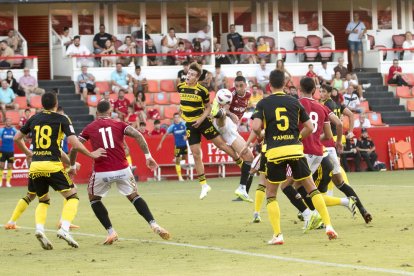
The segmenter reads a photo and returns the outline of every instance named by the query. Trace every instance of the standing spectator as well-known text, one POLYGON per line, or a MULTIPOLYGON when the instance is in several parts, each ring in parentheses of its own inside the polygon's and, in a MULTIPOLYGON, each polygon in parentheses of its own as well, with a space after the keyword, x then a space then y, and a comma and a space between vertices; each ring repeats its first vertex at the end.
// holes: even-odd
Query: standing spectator
POLYGON ((17 131, 13 125, 11 119, 7 118, 5 121, 5 127, 0 129, 1 150, 0 167, 0 188, 3 183, 3 170, 7 161, 7 163, 6 187, 11 187, 10 181, 12 177, 12 172, 14 160, 14 137, 17 133, 17 131))
MULTIPOLYGON (((233 24, 232 23, 229 27, 229 31, 230 31, 227 35, 227 41, 229 50, 227 51, 232 52, 236 52, 240 49, 242 49, 244 48, 244 44, 242 36, 237 32, 235 30, 235 25, 233 24)), ((235 63, 240 63, 240 55, 231 55, 234 64, 235 63)))
POLYGON ((137 115, 140 122, 146 121, 147 118, 146 113, 146 107, 145 98, 145 94, 141 92, 139 92, 136 97, 134 105, 134 111, 137 115))
POLYGON ((334 75, 334 71, 330 68, 328 68, 328 66, 327 61, 323 61, 321 62, 322 66, 318 71, 317 75, 318 75, 320 83, 320 85, 326 84, 330 85, 333 79, 334 75))
POLYGON ((38 82, 36 78, 34 76, 30 75, 30 71, 29 68, 25 67, 23 71, 24 71, 24 75, 19 79, 20 90, 21 88, 25 93, 28 106, 30 106, 30 98, 32 94, 38 95, 42 95, 46 92, 45 91, 44 89, 38 87, 38 82))
POLYGON ((348 158, 352 158, 355 162, 355 171, 358 172, 360 171, 360 162, 361 156, 357 148, 356 142, 356 138, 348 138, 347 136, 345 145, 343 151, 340 155, 342 165, 345 171, 348 172, 350 171, 348 164, 348 158))
POLYGON ((203 52, 209 52, 210 50, 211 42, 210 31, 210 27, 209 25, 205 25, 203 29, 198 31, 196 35, 196 39, 199 43, 200 41, 201 47, 203 52))
POLYGON ((1 57, 0 60, 0 68, 8 68, 12 67, 13 63, 13 60, 11 59, 5 59, 8 57, 14 57, 14 53, 13 49, 8 46, 7 41, 4 40, 0 42, 1 57))
POLYGON ((177 85, 182 82, 186 80, 187 74, 189 69, 189 65, 188 61, 185 61, 182 63, 183 69, 178 72, 176 81, 176 85, 177 85))
POLYGON ((370 128, 371 126, 371 124, 369 120, 364 112, 362 112, 359 116, 359 118, 354 120, 354 128, 370 128))
MULTIPOLYGON (((84 45, 80 45, 80 36, 75 36, 72 44, 70 44, 66 51, 66 55, 70 57, 74 56, 75 55, 90 55, 91 53, 88 48, 84 45)), ((83 65, 85 65, 89 67, 93 67, 94 65, 94 61, 90 58, 84 57, 76 58, 77 66, 80 67, 83 65)))
POLYGON ((260 93, 257 85, 253 85, 251 88, 252 95, 251 96, 249 100, 248 108, 252 113, 256 107, 257 103, 261 100, 263 99, 263 93, 260 93))
POLYGON ((248 118, 243 117, 241 120, 240 125, 238 127, 238 132, 242 133, 245 132, 243 133, 249 132, 251 131, 248 123, 248 118))
POLYGON ((187 50, 185 49, 185 45, 183 41, 180 41, 176 50, 174 51, 175 55, 175 65, 181 65, 185 62, 188 62, 188 55, 191 54, 191 50, 187 50))
POLYGON ((19 89, 19 85, 16 79, 14 78, 13 73, 11 70, 8 70, 7 73, 6 79, 5 79, 9 85, 9 86, 13 91, 16 95, 21 96, 25 96, 25 92, 19 89))
POLYGON ((88 99, 87 98, 87 95, 93 95, 99 93, 99 88, 97 88, 95 82, 95 78, 92 74, 87 72, 88 67, 84 65, 81 68, 81 75, 80 73, 77 79, 80 94, 81 92, 84 100, 88 99))
POLYGON ((137 96, 141 91, 144 95, 145 94, 148 92, 148 83, 146 77, 142 72, 141 68, 138 64, 135 68, 134 74, 133 72, 131 75, 131 79, 133 90, 134 95, 137 96))
POLYGON ((344 105, 353 112, 361 113, 360 105, 360 102, 358 94, 354 91, 348 89, 346 93, 346 94, 342 95, 344 96, 344 105))
POLYGON ((351 54, 351 61, 353 69, 357 68, 356 67, 355 65, 355 61, 354 57, 357 52, 358 56, 358 64, 359 68, 362 68, 362 42, 361 40, 364 34, 367 32, 366 27, 362 21, 360 21, 358 13, 354 13, 353 17, 353 21, 349 22, 346 28, 346 34, 349 34, 348 39, 348 43, 351 54))
POLYGON ((361 136, 357 143, 357 149, 361 156, 365 161, 368 167, 368 171, 377 171, 374 167, 375 163, 377 160, 377 155, 375 151, 375 145, 371 138, 370 138, 366 129, 362 129, 361 136))
MULTIPOLYGON (((175 30, 174 28, 170 28, 167 35, 164 36, 161 41, 161 52, 164 53, 174 53, 178 46, 178 40, 175 34, 175 30)), ((163 56, 163 60, 167 62, 168 66, 173 64, 173 56, 163 56)))
POLYGON ((398 59, 394 59, 393 62, 393 64, 389 69, 388 77, 387 82, 389 84, 397 84, 397 86, 410 86, 403 78, 404 75, 406 75, 402 73, 402 69, 399 65, 399 63, 398 59))
POLYGON ((314 71, 314 67, 313 64, 309 64, 308 67, 308 72, 306 73, 306 77, 308 77, 314 80, 315 84, 315 85, 318 89, 320 86, 319 79, 317 75, 314 71))
POLYGON ((16 33, 15 30, 11 29, 8 32, 8 36, 6 40, 7 44, 12 48, 15 53, 17 52, 21 53, 22 40, 20 38, 16 33))
POLYGON ((100 54, 106 49, 105 44, 107 40, 114 41, 116 40, 114 36, 110 34, 105 32, 105 26, 106 25, 102 24, 99 27, 99 33, 95 34, 93 41, 94 53, 99 54, 100 54))
POLYGON ((3 122, 5 122, 6 118, 6 110, 9 109, 18 110, 19 107, 18 104, 14 103, 15 97, 16 97, 13 91, 8 85, 7 81, 3 80, 2 82, 1 80, 0 97, 0 104, 3 122))
POLYGON ((266 62, 263 58, 262 60, 261 58, 259 67, 256 72, 256 77, 257 83, 262 91, 265 91, 267 86, 269 82, 269 77, 271 70, 266 67, 266 62))
POLYGON ((346 76, 346 75, 348 72, 347 66, 346 68, 344 65, 344 59, 343 57, 339 57, 338 60, 338 64, 335 68, 334 66, 334 72, 340 72, 340 78, 344 80, 345 80, 346 76))
POLYGON ((344 80, 341 77, 341 73, 340 71, 336 71, 335 73, 335 77, 332 82, 332 87, 335 88, 340 92, 338 93, 344 94, 345 92, 344 84, 344 80))
POLYGON ((412 39, 412 33, 408 31, 408 32, 405 33, 405 38, 406 38, 402 46, 403 49, 412 49, 410 50, 405 50, 404 52, 403 59, 406 60, 413 60, 414 58, 414 54, 413 56, 414 50, 414 43, 412 39))
POLYGON ((258 54, 258 58, 262 58, 266 59, 267 62, 270 62, 270 48, 269 44, 265 41, 264 37, 259 37, 257 45, 257 52, 264 52, 258 54))
MULTIPOLYGON (((146 51, 145 50, 146 54, 157 54, 157 50, 152 39, 148 39, 145 47, 146 51)), ((160 64, 157 58, 157 56, 153 55, 155 56, 147 56, 147 62, 149 66, 155 66, 160 64)))
MULTIPOLYGON (((244 45, 243 52, 248 53, 250 54, 242 54, 240 58, 242 63, 256 64, 257 62, 257 58, 256 54, 250 53, 248 52, 255 52, 255 41, 253 38, 249 38, 248 42, 244 45)), ((266 60, 265 61, 266 63, 266 60)))
POLYGON ((112 87, 112 91, 116 93, 117 93, 122 89, 123 89, 129 92, 127 93, 131 93, 133 92, 132 88, 128 84, 128 80, 130 76, 122 67, 122 63, 117 62, 116 66, 116 70, 112 72, 111 77, 112 87))
POLYGON ((125 91, 124 89, 120 89, 118 93, 118 98, 114 103, 114 112, 116 112, 121 120, 124 120, 125 118, 128 114, 128 105, 129 107, 131 103, 130 102, 126 97, 125 99, 125 91))
POLYGON ((69 28, 68 27, 64 27, 63 30, 63 32, 61 36, 61 41, 63 45, 65 48, 66 49, 68 48, 71 43, 72 45, 73 40, 70 36, 69 32, 69 28))
MULTIPOLYGON (((126 36, 123 44, 117 49, 117 53, 120 54, 135 54, 137 53, 136 48, 136 43, 132 41, 132 40, 131 36, 126 36)), ((128 66, 131 63, 135 64, 134 63, 134 57, 122 56, 120 58, 119 56, 119 61, 123 63, 124 66, 128 66)))
POLYGON ((20 118, 19 124, 19 128, 20 128, 25 125, 28 120, 29 118, 30 120, 31 114, 31 110, 28 108, 27 107, 24 111, 24 115, 20 118))
MULTIPOLYGON (((115 47, 112 41, 111 40, 107 40, 105 43, 105 47, 104 48, 100 53, 102 55, 115 55, 116 53, 115 47)), ((101 58, 103 67, 111 67, 115 65, 116 61, 116 57, 115 56, 111 56, 109 57, 103 57, 101 58)))
POLYGON ((213 72, 214 87, 214 91, 218 91, 219 89, 226 88, 227 80, 226 76, 224 74, 221 69, 221 66, 216 64, 214 74, 213 72))
POLYGON ((136 40, 143 40, 144 37, 146 42, 147 40, 151 39, 151 38, 149 34, 150 32, 149 27, 146 23, 144 33, 142 28, 140 28, 140 30, 135 31, 130 35, 136 40))
POLYGON ((276 70, 280 70, 280 71, 284 72, 285 76, 285 87, 290 88, 288 87, 293 86, 292 80, 292 76, 285 67, 284 65, 284 61, 282 59, 278 59, 276 63, 276 70))
POLYGON ((154 120, 154 128, 151 132, 150 135, 153 136, 160 135, 164 135, 166 133, 166 129, 165 128, 161 128, 161 125, 160 120, 154 120))
POLYGON ((149 131, 146 128, 146 124, 145 122, 141 122, 140 121, 138 130, 142 135, 146 136, 150 135, 149 131))
POLYGON ((229 58, 226 54, 220 53, 222 48, 220 43, 214 43, 215 61, 217 66, 218 65, 227 64, 231 64, 231 62, 229 58))

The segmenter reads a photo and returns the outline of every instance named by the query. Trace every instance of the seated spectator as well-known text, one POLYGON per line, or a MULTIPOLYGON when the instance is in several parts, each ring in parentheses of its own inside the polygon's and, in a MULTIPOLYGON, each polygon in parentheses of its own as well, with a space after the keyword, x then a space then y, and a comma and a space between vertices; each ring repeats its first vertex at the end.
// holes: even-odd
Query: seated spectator
POLYGON ((25 67, 23 71, 24 71, 24 75, 19 79, 19 83, 20 89, 24 91, 25 93, 26 98, 28 106, 30 106, 30 98, 32 94, 39 95, 41 95, 45 93, 44 89, 38 87, 38 83, 37 79, 33 76, 30 75, 30 71, 29 68, 25 67))
POLYGON ((93 41, 94 53, 99 54, 100 54, 104 51, 106 47, 105 44, 107 40, 114 41, 116 41, 116 38, 112 35, 108 33, 105 32, 105 25, 103 24, 102 23, 99 27, 99 32, 94 36, 93 41))
POLYGON ((269 76, 271 71, 266 66, 266 62, 263 58, 262 60, 261 58, 259 67, 256 72, 256 77, 257 83, 262 91, 266 91, 266 87, 269 82, 269 76))
POLYGON ((150 135, 153 136, 160 135, 164 135, 166 133, 166 129, 165 128, 161 128, 161 125, 160 120, 155 120, 154 123, 154 128, 151 132, 150 135))
POLYGON ((10 48, 5 40, 1 41, 0 44, 1 55, 0 62, 0 68, 8 68, 12 67, 13 63, 13 60, 11 59, 7 59, 7 57, 14 57, 14 52, 12 48, 10 48))
POLYGON ((342 78, 341 77, 341 73, 340 71, 336 71, 335 73, 335 77, 332 82, 332 87, 337 89, 340 92, 338 93, 344 94, 346 90, 344 87, 344 82, 342 78))
POLYGON ((114 107, 115 100, 110 97, 110 91, 105 91, 103 94, 103 99, 102 97, 101 101, 108 101, 110 103, 112 111, 111 118, 113 118, 118 117, 117 113, 114 112, 115 106, 114 107))
MULTIPOLYGON (((228 51, 231 52, 236 52, 240 49, 244 48, 244 44, 242 36, 237 32, 235 30, 235 26, 236 25, 232 24, 229 27, 229 31, 230 31, 227 35, 228 51)), ((233 64, 234 63, 240 63, 240 55, 231 55, 233 64)))
POLYGON ((342 93, 341 95, 338 90, 335 88, 330 87, 332 86, 326 85, 325 87, 325 85, 320 88, 324 87, 322 88, 326 89, 330 89, 331 91, 331 97, 333 101, 339 105, 343 105, 344 101, 344 97, 342 93))
MULTIPOLYGON (((170 28, 167 35, 164 36, 161 41, 161 52, 164 53, 170 53, 175 52, 178 46, 178 40, 175 34, 175 30, 174 28, 170 28)), ((173 60, 173 56, 163 56, 163 59, 166 64, 171 65, 174 63, 173 60)))
MULTIPOLYGON (((104 48, 100 53, 102 55, 115 55, 116 53, 115 47, 112 41, 111 40, 107 40, 105 43, 105 47, 104 48)), ((111 67, 115 65, 116 61, 116 57, 115 56, 112 56, 108 57, 102 57, 101 59, 103 68, 104 67, 111 67)))
POLYGON ((387 82, 389 84, 397 84, 397 86, 407 86, 411 87, 413 85, 409 85, 404 79, 405 74, 402 73, 402 69, 399 65, 399 63, 398 59, 394 59, 393 61, 393 65, 389 68, 389 72, 387 82))
POLYGON ((375 163, 377 160, 377 155, 375 151, 375 145, 371 138, 370 138, 366 129, 362 129, 361 136, 357 143, 357 149, 361 156, 365 161, 368 167, 367 171, 377 171, 374 167, 375 163))
POLYGON ((367 118, 365 113, 364 112, 360 114, 358 119, 355 119, 354 124, 354 128, 370 128, 371 126, 371 124, 368 118, 367 118))
POLYGON ((16 95, 21 96, 25 96, 25 92, 19 89, 19 85, 16 79, 14 78, 13 73, 10 69, 9 71, 8 69, 7 74, 5 81, 6 80, 9 86, 13 91, 16 95))
MULTIPOLYGON (((249 54, 242 54, 240 58, 242 63, 256 64, 257 62, 257 58, 256 54, 251 53, 249 54)), ((255 40, 252 38, 251 37, 245 45, 244 44, 243 52, 247 53, 251 52, 255 52, 255 48, 254 43, 255 45, 255 40)), ((265 61, 266 63, 266 60, 265 61)))
POLYGON ((87 72, 88 67, 86 66, 82 66, 81 69, 81 75, 80 73, 77 79, 80 94, 81 92, 84 100, 88 99, 87 98, 87 95, 93 95, 99 93, 99 88, 96 87, 95 82, 95 78, 92 74, 87 72))
POLYGON ((140 122, 145 121, 146 121, 147 118, 146 113, 146 107, 145 98, 145 94, 141 92, 139 92, 136 97, 135 100, 134 107, 134 111, 137 115, 140 122))
POLYGON ((125 118, 125 122, 132 126, 132 127, 136 129, 138 126, 138 116, 134 111, 134 107, 133 105, 129 105, 128 108, 128 112, 125 118))
POLYGON ((24 114, 20 119, 19 124, 19 128, 20 128, 25 125, 28 120, 29 118, 30 120, 31 114, 31 110, 28 108, 26 108, 24 112, 24 114))
POLYGON ((346 75, 348 72, 347 66, 346 68, 344 65, 344 59, 343 57, 339 57, 338 60, 338 64, 335 68, 334 66, 334 72, 340 72, 340 78, 344 80, 345 80, 346 76, 346 75))
POLYGON ((10 47, 16 53, 22 53, 22 41, 15 31, 16 30, 10 29, 8 32, 8 36, 6 40, 7 43, 10 47))
POLYGON ((269 44, 265 41, 264 37, 259 37, 257 45, 257 52, 264 52, 258 54, 258 58, 262 58, 266 59, 266 61, 270 62, 270 53, 269 53, 271 49, 270 48, 269 44))
POLYGON ((200 76, 198 81, 201 83, 206 77, 208 72, 209 73, 209 71, 207 71, 207 70, 203 68, 203 64, 201 63, 199 63, 200 67, 202 70, 202 72, 200 76))
POLYGON ((342 95, 344 96, 344 105, 353 112, 359 113, 361 112, 360 103, 359 97, 357 93, 353 91, 348 89, 346 93, 346 94, 342 95))
POLYGON ((333 79, 334 73, 334 71, 330 68, 328 68, 328 66, 327 61, 322 61, 322 67, 318 70, 317 74, 319 78, 320 84, 321 85, 325 84, 329 84, 330 85, 333 79))
POLYGON ((148 92, 148 84, 147 80, 145 76, 142 72, 141 68, 138 64, 135 68, 135 72, 131 74, 130 82, 131 80, 130 87, 132 84, 133 90, 133 92, 135 96, 140 92, 144 93, 144 94, 148 92))
POLYGON ((221 69, 221 66, 216 64, 214 73, 213 74, 214 85, 213 83, 214 90, 213 88, 214 91, 218 91, 219 89, 226 88, 227 80, 226 76, 224 74, 221 69))
MULTIPOLYGON (((80 45, 80 36, 75 36, 72 44, 70 44, 66 51, 66 55, 70 57, 72 57, 76 55, 90 55, 91 53, 88 48, 84 45, 80 45)), ((89 67, 93 67, 94 65, 94 61, 90 58, 85 57, 81 57, 76 59, 77 65, 77 67, 80 67, 84 65, 89 67)))
POLYGON ((63 30, 63 32, 60 38, 61 38, 62 43, 66 50, 68 48, 71 43, 72 45, 73 40, 70 36, 69 32, 69 28, 68 27, 64 27, 63 30))
POLYGON ((129 107, 131 103, 130 102, 126 97, 125 99, 125 91, 124 89, 120 89, 118 93, 118 98, 114 103, 114 112, 116 112, 121 120, 124 120, 125 118, 128 114, 128 105, 129 107))
MULTIPOLYGON (((157 50, 152 39, 148 39, 145 47, 146 51, 145 50, 146 54, 157 54, 157 50)), ((157 56, 147 56, 147 63, 149 66, 153 66, 160 65, 160 63, 158 60, 157 56)))
POLYGON ((111 76, 112 90, 113 92, 117 93, 122 89, 126 90, 129 94, 133 92, 132 86, 131 88, 128 84, 128 80, 131 76, 122 68, 122 64, 118 62, 116 65, 116 70, 112 72, 111 76))
POLYGON ((146 136, 150 135, 149 131, 146 128, 146 123, 141 121, 139 124, 139 126, 138 130, 142 135, 146 136))
POLYGON ((248 123, 248 118, 243 117, 240 122, 240 125, 238 127, 238 132, 243 133, 249 132, 251 131, 248 123))
POLYGON ((263 93, 259 92, 259 89, 257 85, 253 85, 251 88, 251 92, 252 94, 249 100, 248 108, 251 113, 255 109, 258 102, 262 99, 263 99, 263 93))
POLYGON ((204 52, 208 52, 210 51, 211 41, 210 31, 210 27, 209 25, 205 25, 203 29, 198 31, 196 35, 196 41, 200 42, 202 51, 204 52))
POLYGON ((219 43, 215 43, 214 46, 215 58, 216 65, 227 64, 231 64, 229 57, 225 54, 221 54, 220 52, 222 52, 221 44, 219 43))
POLYGON ((199 41, 195 41, 193 45, 192 54, 190 57, 192 62, 196 62, 198 63, 205 64, 205 56, 200 54, 203 53, 203 50, 200 42, 199 41))
POLYGON ((309 64, 308 67, 308 72, 306 73, 306 77, 312 78, 314 80, 315 84, 315 85, 318 89, 320 86, 319 79, 317 75, 314 71, 314 67, 313 64, 309 64))
POLYGON ((408 32, 405 33, 405 38, 406 38, 402 46, 403 49, 412 49, 410 50, 405 50, 403 55, 403 59, 406 60, 413 60, 414 58, 414 42, 412 39, 412 33, 408 31, 408 32))
POLYGON ((297 99, 299 99, 298 91, 296 87, 295 86, 291 86, 287 89, 289 90, 285 93, 297 99))
MULTIPOLYGON (((131 36, 126 36, 123 44, 117 49, 117 53, 120 54, 135 54, 137 53, 136 44, 137 43, 133 42, 131 36)), ((124 66, 128 66, 130 63, 134 63, 134 57, 121 56, 120 58, 119 56, 119 60, 124 66)))
POLYGON ((133 39, 138 40, 143 40, 145 38, 146 41, 152 38, 150 37, 149 32, 150 34, 149 26, 147 25, 145 25, 145 29, 144 34, 142 28, 140 30, 134 31, 131 35, 133 39))
POLYGON ((175 64, 177 65, 181 65, 185 62, 188 62, 188 55, 191 55, 191 50, 187 50, 185 49, 185 45, 183 41, 179 41, 177 49, 173 52, 175 53, 174 59, 175 57, 175 64))
POLYGON ((178 72, 177 74, 176 85, 178 85, 180 83, 185 81, 186 79, 189 68, 189 62, 185 61, 182 63, 183 69, 178 72))
POLYGON ((341 161, 341 163, 345 171, 348 172, 350 171, 347 158, 352 158, 355 163, 355 171, 358 172, 360 171, 360 162, 361 156, 357 148, 356 142, 356 138, 346 138, 346 142, 343 151, 340 155, 341 161))
POLYGON ((214 90, 214 86, 213 75, 211 72, 207 71, 206 75, 205 73, 205 78, 201 81, 199 81, 201 85, 202 85, 210 91, 212 91, 214 90))
POLYGON ((18 110, 19 107, 18 104, 14 103, 15 95, 13 91, 9 86, 7 82, 8 81, 3 80, 1 83, 0 94, 0 104, 3 122, 5 122, 6 118, 6 111, 7 109, 18 110))

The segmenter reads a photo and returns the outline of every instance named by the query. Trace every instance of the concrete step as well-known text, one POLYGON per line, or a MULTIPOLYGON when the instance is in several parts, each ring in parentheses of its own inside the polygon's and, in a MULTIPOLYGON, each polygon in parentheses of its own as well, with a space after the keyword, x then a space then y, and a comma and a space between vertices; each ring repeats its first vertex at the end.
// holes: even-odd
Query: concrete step
POLYGON ((371 104, 370 102, 370 107, 372 111, 379 112, 382 114, 384 113, 382 112, 393 112, 404 111, 405 109, 405 107, 404 106, 396 105, 379 105, 371 104))

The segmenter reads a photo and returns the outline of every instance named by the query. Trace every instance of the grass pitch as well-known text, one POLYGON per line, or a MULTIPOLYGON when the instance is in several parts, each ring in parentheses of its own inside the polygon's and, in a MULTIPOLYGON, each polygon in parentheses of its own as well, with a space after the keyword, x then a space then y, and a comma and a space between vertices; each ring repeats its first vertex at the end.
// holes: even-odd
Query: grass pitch
MULTIPOLYGON (((264 205, 262 212, 262 224, 251 224, 253 204, 232 201, 238 178, 210 179, 209 183, 213 189, 204 201, 198 199, 200 188, 196 182, 152 182, 139 184, 139 191, 149 205, 159 224, 171 232, 173 240, 165 242, 153 233, 142 218, 138 216, 133 206, 113 188, 105 202, 114 226, 122 240, 111 246, 102 246, 106 232, 95 217, 88 203, 85 185, 79 185, 80 203, 78 215, 75 221, 81 228, 72 232, 80 245, 79 249, 69 248, 66 243, 56 238, 55 231, 62 205, 62 199, 57 193, 53 193, 46 227, 52 231, 46 233, 54 246, 54 250, 46 251, 41 248, 34 236, 34 213, 36 202, 30 205, 17 224, 23 227, 15 231, 0 229, 0 274, 33 275, 47 272, 57 275, 73 275, 77 274, 98 275, 136 274, 141 275, 165 274, 170 275, 271 275, 324 275, 332 273, 339 275, 358 275, 399 274, 414 275, 414 199, 414 171, 401 172, 363 173, 349 175, 350 181, 374 218, 372 224, 366 225, 359 213, 356 220, 351 219, 349 211, 343 207, 333 207, 329 209, 333 224, 340 237, 334 241, 329 241, 321 229, 302 235, 302 223, 296 217, 297 212, 282 193, 278 194, 282 215, 281 222, 286 244, 279 246, 267 246, 266 241, 271 238, 272 232, 264 205)), ((18 199, 25 195, 26 188, 0 188, 0 223, 6 223, 18 199)), ((250 195, 254 197, 257 180, 255 180, 250 195)), ((336 197, 342 195, 341 191, 335 190, 336 197)))

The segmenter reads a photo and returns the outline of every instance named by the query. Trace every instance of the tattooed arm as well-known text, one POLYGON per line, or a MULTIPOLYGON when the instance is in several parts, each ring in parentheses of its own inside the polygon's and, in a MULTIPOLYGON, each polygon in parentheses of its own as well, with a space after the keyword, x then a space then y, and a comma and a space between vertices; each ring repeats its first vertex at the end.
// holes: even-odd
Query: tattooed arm
POLYGON ((125 135, 134 138, 135 140, 138 144, 145 155, 147 167, 151 169, 152 170, 157 169, 158 165, 154 159, 152 157, 149 150, 148 145, 145 139, 141 133, 129 125, 125 130, 125 135))

